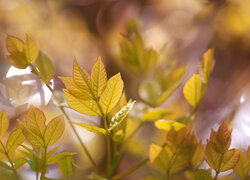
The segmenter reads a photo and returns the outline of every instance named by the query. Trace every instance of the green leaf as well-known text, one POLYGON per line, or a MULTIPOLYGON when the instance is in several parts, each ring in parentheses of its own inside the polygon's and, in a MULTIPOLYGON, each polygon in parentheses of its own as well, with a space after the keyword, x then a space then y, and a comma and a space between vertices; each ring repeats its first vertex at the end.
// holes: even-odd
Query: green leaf
POLYGON ((180 123, 172 120, 159 120, 155 122, 155 126, 159 129, 163 130, 168 131, 172 128, 173 128, 177 131, 186 126, 185 125, 185 124, 180 123))
POLYGON ((68 156, 72 156, 78 153, 67 152, 63 152, 58 154, 57 154, 48 158, 47 163, 49 164, 53 164, 57 163, 64 158, 68 156))
POLYGON ((243 179, 247 179, 248 174, 250 169, 250 163, 248 157, 245 153, 241 152, 240 153, 240 158, 237 164, 234 168, 234 172, 238 175, 243 179))
POLYGON ((240 150, 238 149, 232 149, 228 151, 224 154, 223 159, 221 166, 220 172, 221 170, 221 172, 226 171, 230 169, 233 169, 236 165, 240 157, 240 150))
POLYGON ((25 139, 25 138, 22 133, 22 130, 20 129, 16 129, 18 130, 13 131, 10 135, 7 142, 6 147, 7 151, 9 154, 16 150, 17 147, 21 144, 22 144, 25 139))
POLYGON ((167 115, 172 113, 164 109, 154 109, 152 110, 147 112, 143 115, 142 120, 143 122, 148 121, 153 121, 161 119, 165 117, 167 115))
POLYGON ((17 53, 9 55, 8 54, 8 58, 11 64, 15 67, 20 69, 24 69, 28 67, 30 64, 27 60, 24 53, 20 52, 21 53, 17 53))
POLYGON ((19 158, 18 160, 14 162, 15 166, 16 169, 21 168, 24 164, 28 162, 26 158, 19 158))
POLYGON ((9 122, 7 114, 6 115, 5 111, 1 111, 0 114, 0 137, 1 137, 5 134, 8 129, 9 125, 9 122))
POLYGON ((49 55, 47 55, 41 51, 40 50, 39 55, 36 59, 34 63, 37 68, 38 68, 39 72, 39 74, 38 74, 40 78, 46 82, 48 82, 53 78, 54 74, 54 66, 51 60, 48 56, 49 55))
POLYGON ((99 109, 98 108, 97 103, 93 100, 82 100, 77 98, 68 92, 68 91, 64 89, 65 97, 66 101, 70 108, 83 114, 94 116, 100 116, 101 114, 99 109))
POLYGON ((119 73, 115 75, 108 80, 107 85, 103 93, 100 97, 100 105, 104 113, 105 114, 109 113, 115 106, 119 100, 121 96, 123 89, 123 85, 124 87, 123 81, 121 78, 121 77, 120 73, 119 73))
POLYGON ((194 107, 197 107, 200 102, 201 96, 202 85, 201 78, 199 74, 194 74, 186 83, 184 86, 183 91, 184 96, 187 102, 194 107))
POLYGON ((116 128, 117 127, 124 121, 128 114, 131 110, 133 106, 136 101, 131 102, 130 104, 130 102, 125 106, 117 113, 116 114, 111 120, 110 122, 110 126, 109 131, 110 131, 116 128))
POLYGON ((65 126, 64 121, 64 120, 63 116, 57 116, 48 123, 44 136, 45 142, 45 144, 47 147, 55 143, 62 135, 64 131, 65 126))
POLYGON ((73 122, 72 123, 84 128, 85 129, 91 132, 99 134, 104 134, 105 135, 106 134, 106 130, 105 129, 94 126, 89 125, 81 123, 73 122))
POLYGON ((102 62, 100 57, 98 57, 98 59, 95 65, 93 66, 91 74, 92 83, 93 91, 95 95, 95 97, 99 97, 103 92, 106 86, 107 82, 107 76, 105 68, 102 62))
POLYGON ((19 53, 23 51, 23 47, 24 45, 23 41, 13 36, 7 35, 6 42, 7 49, 9 52, 10 53, 19 53))
POLYGON ((61 159, 58 163, 59 167, 63 173, 66 178, 68 178, 72 176, 74 171, 74 167, 72 163, 75 161, 73 160, 72 156, 63 156, 65 157, 61 159))
POLYGON ((30 62, 35 61, 38 56, 39 52, 39 50, 38 46, 35 41, 32 40, 29 35, 26 35, 26 41, 24 45, 24 50, 27 61, 30 62))
POLYGON ((189 180, 211 180, 213 179, 210 172, 208 170, 202 169, 198 169, 198 170, 193 172, 189 171, 186 171, 185 173, 185 177, 189 180))

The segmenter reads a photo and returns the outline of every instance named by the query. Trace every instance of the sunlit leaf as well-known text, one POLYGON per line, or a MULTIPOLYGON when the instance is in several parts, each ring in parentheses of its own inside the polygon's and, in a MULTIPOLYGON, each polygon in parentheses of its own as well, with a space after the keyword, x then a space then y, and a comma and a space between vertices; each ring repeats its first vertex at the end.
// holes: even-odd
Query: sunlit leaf
POLYGON ((112 137, 115 142, 122 142, 123 138, 124 138, 124 134, 122 129, 118 131, 113 134, 113 137, 112 137))
POLYGON ((201 163, 204 159, 205 153, 205 149, 203 145, 204 144, 198 144, 193 155, 191 160, 191 164, 193 167, 201 163))
POLYGON ((215 63, 215 61, 213 55, 214 57, 214 51, 213 49, 209 49, 204 53, 203 57, 202 64, 203 75, 206 83, 207 81, 208 83, 210 76, 210 75, 214 67, 215 63))
POLYGON ((7 35, 6 42, 7 49, 9 52, 10 53, 19 53, 23 51, 23 47, 24 45, 23 41, 13 36, 7 35))
POLYGON ((91 99, 92 100, 82 100, 77 98, 72 95, 66 90, 64 88, 65 97, 66 101, 70 108, 83 114, 94 116, 100 116, 101 114, 95 101, 91 99))
POLYGON ((182 128, 185 127, 185 124, 180 123, 172 120, 160 120, 155 122, 155 126, 159 129, 168 131, 172 128, 173 128, 177 131, 182 128))
POLYGON ((154 109, 152 110, 147 112, 143 115, 142 120, 143 121, 153 121, 161 119, 165 117, 167 115, 172 113, 164 109, 154 109))
POLYGON ((19 158, 18 160, 13 163, 15 163, 15 167, 16 169, 21 168, 26 162, 27 164, 27 159, 23 158, 19 158))
POLYGON ((75 161, 73 160, 72 156, 64 156, 58 163, 59 167, 63 173, 64 175, 64 176, 68 178, 72 176, 74 171, 74 167, 72 163, 75 161))
POLYGON ((45 144, 47 147, 55 143, 62 135, 64 131, 64 127, 65 127, 63 116, 60 116, 56 117, 49 122, 46 129, 45 134, 44 133, 45 144))
POLYGON ((106 86, 107 80, 107 76, 105 68, 102 62, 100 57, 99 57, 95 65, 93 66, 91 74, 92 83, 93 91, 96 97, 99 97, 103 92, 106 86))
POLYGON ((233 169, 236 165, 240 157, 240 150, 238 149, 232 149, 228 151, 224 154, 222 163, 221 164, 221 168, 220 170, 221 172, 226 171, 230 169, 233 169))
POLYGON ((151 144, 150 147, 149 152, 149 156, 150 162, 154 164, 155 165, 160 168, 167 169, 170 165, 169 163, 173 154, 168 148, 163 148, 160 146, 153 144, 151 144))
POLYGON ((206 147, 205 154, 205 158, 210 167, 214 169, 215 170, 216 170, 220 167, 219 166, 221 155, 219 153, 214 150, 213 149, 210 143, 208 143, 206 147))
POLYGON ((6 115, 5 111, 1 111, 0 114, 0 137, 4 135, 7 130, 9 126, 9 122, 7 114, 6 115))
POLYGON ((101 134, 106 134, 106 133, 105 129, 94 126, 89 125, 81 123, 73 122, 72 123, 84 128, 85 129, 91 132, 101 134))
POLYGON ((246 179, 248 175, 250 168, 250 163, 248 157, 245 153, 241 152, 240 153, 240 158, 237 164, 234 168, 234 172, 238 175, 243 179, 246 179))
POLYGON ((47 164, 54 164, 61 160, 62 159, 68 156, 72 156, 76 154, 77 153, 67 152, 62 152, 60 153, 55 155, 48 158, 47 162, 49 163, 47 164))
POLYGON ((107 85, 103 93, 100 97, 100 105, 102 109, 105 114, 109 113, 115 106, 119 100, 121 96, 123 89, 123 85, 124 87, 123 81, 121 78, 121 77, 120 73, 119 73, 115 75, 108 80, 107 85))
POLYGON ((199 104, 201 97, 202 84, 200 75, 198 74, 194 74, 186 83, 184 86, 183 91, 184 96, 187 102, 194 107, 197 107, 198 103, 199 104))
POLYGON ((24 54, 25 53, 20 52, 22 53, 17 53, 9 55, 8 54, 8 58, 11 64, 15 67, 20 69, 24 69, 28 67, 30 63, 27 60, 24 54))
POLYGON ((202 169, 198 169, 198 170, 193 172, 191 171, 186 171, 185 173, 185 177, 189 180, 211 180, 213 179, 210 172, 208 170, 202 169))
POLYGON ((27 61, 30 62, 34 61, 38 57, 39 51, 38 44, 37 46, 36 42, 31 39, 29 35, 26 35, 26 41, 24 45, 24 50, 27 61))
POLYGON ((21 143, 22 145, 22 143, 25 139, 25 138, 22 133, 22 130, 20 129, 16 129, 18 130, 13 131, 9 136, 6 146, 6 148, 8 153, 12 153, 21 143))

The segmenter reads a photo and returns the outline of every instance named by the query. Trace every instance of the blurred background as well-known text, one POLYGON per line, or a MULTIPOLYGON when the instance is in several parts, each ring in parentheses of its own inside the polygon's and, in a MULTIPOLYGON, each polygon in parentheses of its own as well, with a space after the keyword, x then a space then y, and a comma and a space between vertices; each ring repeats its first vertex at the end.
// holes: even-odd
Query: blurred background
MULTIPOLYGON (((181 66, 187 65, 188 70, 180 87, 160 106, 175 112, 169 118, 174 119, 188 113, 192 108, 185 102, 182 92, 183 85, 197 70, 203 53, 209 48, 214 48, 216 63, 207 92, 196 115, 195 127, 198 137, 203 140, 209 137, 210 129, 215 128, 225 119, 230 119, 232 128, 234 126, 232 146, 246 149, 250 143, 250 86, 249 82, 250 74, 250 1, 246 0, 59 0, 0 0, 0 110, 4 109, 15 127, 17 117, 23 118, 30 103, 44 110, 48 120, 60 113, 51 99, 51 94, 35 75, 30 74, 29 70, 18 70, 12 67, 8 61, 5 41, 8 34, 24 39, 27 32, 38 44, 40 48, 50 56, 55 66, 56 73, 53 82, 54 89, 60 91, 64 86, 57 76, 71 76, 74 56, 89 73, 98 56, 102 56, 109 77, 120 71, 125 84, 125 90, 128 98, 136 99, 138 103, 135 109, 139 112, 146 105, 141 103, 138 91, 139 85, 143 80, 152 78, 154 70, 159 66, 166 67, 172 63, 181 66), (149 64, 139 70, 131 66, 126 59, 129 52, 124 46, 124 37, 138 39, 139 43, 143 48, 152 50, 147 56, 140 58, 149 64)), ((154 125, 149 123, 144 125, 136 136, 142 143, 135 143, 131 142, 118 170, 126 169, 141 159, 140 155, 147 155, 149 142, 159 142, 166 137, 163 132, 155 132, 154 125)), ((103 160, 103 156, 105 152, 105 142, 103 138, 83 130, 78 129, 91 152, 100 164, 103 160)), ((79 146, 73 136, 68 136, 71 130, 67 129, 62 140, 65 145, 60 150, 78 151, 79 146)), ((72 119, 95 125, 102 124, 98 118, 90 117, 68 110, 72 119)), ((142 168, 136 173, 131 175, 126 179, 137 179, 150 175, 149 165, 142 168)), ((90 166, 84 155, 76 159, 83 173, 88 175, 90 166)), ((58 177, 56 170, 52 169, 48 177, 58 177)), ((28 170, 23 173, 29 180, 32 175, 28 170)))

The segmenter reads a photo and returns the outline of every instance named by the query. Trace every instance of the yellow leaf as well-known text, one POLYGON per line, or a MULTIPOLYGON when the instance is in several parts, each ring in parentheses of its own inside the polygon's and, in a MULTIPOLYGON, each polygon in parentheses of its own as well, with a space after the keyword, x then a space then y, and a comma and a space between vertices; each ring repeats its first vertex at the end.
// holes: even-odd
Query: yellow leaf
POLYGON ((99 57, 95 65, 93 66, 91 74, 92 83, 93 91, 95 95, 95 97, 99 97, 103 92, 106 86, 107 82, 107 76, 105 68, 102 62, 100 57, 99 57))
POLYGON ((185 173, 185 177, 189 180, 212 180, 212 177, 210 172, 208 171, 210 170, 202 169, 198 169, 198 170, 193 172, 191 171, 186 171, 185 173))
POLYGON ((120 73, 119 73, 115 75, 108 80, 107 85, 103 93, 100 98, 100 105, 102 109, 105 114, 109 113, 115 106, 119 100, 121 96, 123 89, 123 87, 124 85, 120 75, 120 73))
POLYGON ((57 117, 56 117, 49 122, 46 129, 44 136, 45 142, 45 144, 47 147, 55 143, 62 135, 64 131, 65 126, 63 116, 59 116, 57 117))
POLYGON ((226 171, 230 169, 233 169, 236 165, 240 157, 240 150, 238 149, 232 149, 228 151, 224 154, 222 163, 221 164, 221 168, 220 170, 221 172, 226 171))
POLYGON ((153 121, 158 120, 164 118, 167 114, 171 114, 172 113, 164 109, 154 109, 152 110, 147 112, 143 115, 142 120, 143 121, 153 121))
POLYGON ((26 58, 24 54, 25 53, 14 53, 16 54, 12 54, 8 56, 8 58, 11 64, 15 67, 21 69, 25 69, 28 65, 29 67, 29 63, 26 58))
POLYGON ((88 91, 85 91, 79 88, 75 83, 72 77, 59 77, 63 82, 70 94, 72 94, 77 98, 83 100, 88 100, 92 99, 91 93, 90 95, 88 91))
POLYGON ((74 59, 73 72, 73 79, 75 83, 78 87, 84 91, 89 95, 91 95, 92 98, 95 98, 93 93, 91 80, 89 74, 81 67, 79 65, 76 60, 77 59, 74 59))
POLYGON ((171 159, 173 154, 168 147, 163 148, 160 146, 153 144, 150 145, 149 154, 149 158, 151 162, 152 163, 158 167, 160 168, 167 169, 170 165, 170 159, 171 159))
POLYGON ((60 153, 55 155, 48 158, 48 164, 55 164, 56 163, 65 157, 70 156, 72 156, 78 153, 68 152, 62 152, 60 153))
POLYGON ((194 107, 197 107, 200 101, 201 97, 201 93, 202 85, 201 78, 199 74, 194 74, 186 83, 184 86, 183 91, 184 96, 187 102, 194 107))
POLYGON ((198 144, 193 155, 191 160, 191 164, 193 167, 201 163, 204 159, 205 152, 205 148, 204 148, 203 144, 198 144))
POLYGON ((106 130, 105 129, 94 126, 89 125, 81 123, 73 122, 72 123, 84 128, 85 129, 91 132, 100 134, 104 134, 105 135, 106 134, 106 130))
POLYGON ((66 101, 70 108, 83 114, 94 116, 100 116, 101 114, 95 101, 91 99, 92 100, 83 100, 79 99, 72 95, 66 90, 64 88, 65 97, 66 101))
POLYGON ((205 154, 205 158, 210 167, 214 169, 214 170, 218 170, 221 156, 219 153, 214 150, 213 149, 210 143, 208 143, 206 147, 205 154))
POLYGON ((8 129, 9 125, 9 122, 7 114, 6 115, 5 111, 1 111, 0 114, 0 137, 3 136, 8 129))
POLYGON ((39 52, 38 46, 35 41, 32 40, 29 35, 26 35, 26 41, 24 45, 24 50, 26 58, 28 62, 32 62, 32 61, 36 60, 37 56, 38 56, 39 52))
POLYGON ((215 63, 214 56, 213 58, 214 54, 214 50, 213 49, 209 49, 204 53, 203 57, 202 64, 203 75, 206 83, 208 82, 210 75, 214 67, 215 63))
POLYGON ((248 157, 245 153, 241 152, 240 153, 240 158, 237 164, 234 168, 234 172, 238 175, 243 179, 246 179, 248 175, 250 168, 250 163, 248 157))
POLYGON ((155 126, 159 129, 168 131, 172 128, 173 128, 177 131, 184 127, 185 127, 185 125, 181 123, 171 120, 160 120, 155 122, 155 126))
POLYGON ((8 153, 10 153, 16 149, 25 139, 22 133, 22 130, 20 129, 16 129, 18 130, 13 131, 10 135, 7 142, 6 147, 8 153))
POLYGON ((13 36, 7 35, 6 42, 7 49, 9 52, 10 53, 19 53, 23 51, 23 47, 24 45, 23 41, 13 36))

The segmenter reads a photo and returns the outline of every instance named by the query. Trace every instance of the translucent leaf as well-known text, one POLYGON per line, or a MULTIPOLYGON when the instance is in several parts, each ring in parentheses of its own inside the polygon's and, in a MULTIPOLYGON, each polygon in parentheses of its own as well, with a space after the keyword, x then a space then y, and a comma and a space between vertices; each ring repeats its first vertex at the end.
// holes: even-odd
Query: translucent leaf
POLYGON ((22 53, 17 53, 9 55, 8 58, 11 64, 15 67, 20 69, 24 69, 28 67, 30 63, 27 60, 24 54, 25 53, 20 52, 22 53))
POLYGON ((173 154, 168 148, 163 148, 160 146, 153 144, 151 144, 150 147, 149 152, 149 156, 150 162, 157 166, 158 167, 164 169, 169 169, 167 168, 171 165, 169 163, 171 158, 173 154))
POLYGON ((8 129, 9 125, 9 122, 7 114, 6 115, 5 111, 1 111, 0 114, 0 137, 1 137, 5 134, 8 129))
POLYGON ((226 171, 230 169, 233 169, 236 165, 240 157, 240 150, 238 149, 232 149, 228 151, 224 154, 222 163, 221 164, 221 168, 220 170, 221 172, 226 171))
POLYGON ((15 166, 16 169, 21 168, 26 162, 27 164, 27 159, 23 158, 19 158, 18 160, 14 162, 15 166))
POLYGON ((41 51, 40 50, 39 55, 36 59, 34 63, 36 67, 37 67, 39 71, 39 75, 41 78, 43 80, 47 82, 51 80, 53 78, 54 74, 54 66, 51 60, 48 56, 49 55, 47 55, 41 51))
POLYGON ((213 179, 210 172, 208 170, 202 169, 198 169, 198 170, 193 172, 191 171, 186 171, 185 173, 185 177, 189 180, 211 180, 213 179))
POLYGON ((74 167, 72 163, 74 162, 72 156, 65 156, 65 157, 61 159, 58 163, 59 167, 60 168, 64 175, 64 176, 68 178, 72 176, 74 171, 74 167))
POLYGON ((107 82, 107 76, 105 68, 103 63, 102 62, 100 57, 99 57, 95 65, 93 66, 91 74, 92 83, 93 91, 95 95, 95 97, 99 97, 103 92, 106 86, 107 82))
POLYGON ((215 170, 216 170, 220 167, 219 166, 221 155, 219 153, 214 150, 213 149, 210 143, 208 143, 206 147, 205 154, 205 158, 210 167, 214 169, 215 170))
POLYGON ((85 129, 91 132, 101 134, 106 134, 106 130, 105 129, 94 126, 89 125, 81 123, 73 122, 72 123, 84 128, 85 129))
POLYGON ((108 80, 107 85, 103 93, 100 97, 100 105, 104 113, 105 114, 109 113, 115 106, 119 100, 121 96, 123 89, 123 85, 124 87, 123 81, 121 78, 121 77, 120 73, 119 73, 115 75, 108 80))
POLYGON ((16 129, 18 130, 13 131, 9 136, 6 146, 7 152, 10 153, 11 153, 16 150, 17 147, 21 144, 22 144, 25 139, 25 138, 22 133, 22 130, 20 129, 16 129))
POLYGON ((168 111, 163 109, 154 109, 152 110, 147 112, 143 115, 142 120, 143 121, 153 121, 161 119, 165 117, 167 115, 172 113, 168 111))
POLYGON ((191 162, 192 167, 193 167, 201 163, 204 159, 205 153, 205 149, 203 145, 204 144, 198 144, 192 157, 191 162))
POLYGON ((120 125, 127 116, 128 114, 131 110, 133 106, 136 101, 131 102, 130 104, 130 102, 125 106, 117 113, 116 114, 111 120, 110 122, 110 126, 109 131, 113 130, 115 128, 120 125))
POLYGON ((214 56, 213 58, 214 54, 214 50, 212 49, 208 49, 204 54, 203 56, 202 63, 203 76, 205 80, 205 82, 208 82, 210 75, 214 67, 215 63, 214 56))
POLYGON ((115 142, 122 142, 124 137, 124 134, 122 129, 118 131, 113 134, 113 137, 112 137, 115 142))
POLYGON ((37 46, 36 42, 31 39, 29 35, 26 35, 26 41, 24 45, 24 50, 27 61, 30 62, 34 61, 38 57, 39 51, 38 44, 37 46))
POLYGON ((72 156, 76 154, 77 153, 67 152, 62 152, 60 153, 55 155, 48 158, 47 162, 49 163, 47 164, 54 164, 61 160, 62 159, 68 156, 72 156))
POLYGON ((194 74, 186 83, 184 86, 183 91, 184 96, 187 102, 194 107, 197 107, 198 103, 199 104, 201 97, 201 91, 202 85, 201 78, 199 74, 194 74))
POLYGON ((8 35, 6 39, 6 43, 7 49, 9 52, 10 53, 19 53, 23 51, 23 47, 24 45, 23 41, 13 36, 8 35))
POLYGON ((94 116, 100 116, 101 114, 95 101, 93 100, 82 100, 77 98, 72 95, 66 90, 64 88, 65 97, 66 101, 70 108, 83 114, 94 116))
POLYGON ((238 175, 243 179, 246 179, 248 175, 250 168, 250 163, 248 157, 245 153, 241 152, 240 153, 240 158, 237 164, 234 168, 234 172, 238 175))
POLYGON ((172 128, 173 128, 177 131, 186 126, 185 125, 185 124, 180 123, 172 120, 160 120, 155 122, 155 126, 159 129, 168 131, 172 128))
POLYGON ((55 143, 62 135, 64 131, 64 127, 65 127, 63 116, 60 116, 56 117, 49 122, 46 129, 45 134, 44 133, 45 144, 47 147, 55 143))

